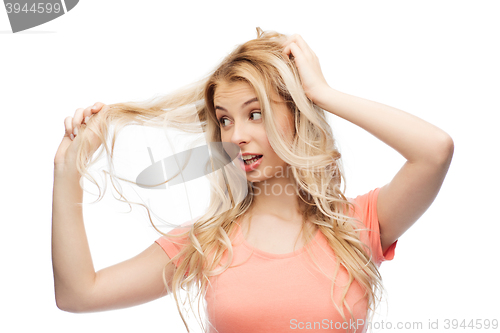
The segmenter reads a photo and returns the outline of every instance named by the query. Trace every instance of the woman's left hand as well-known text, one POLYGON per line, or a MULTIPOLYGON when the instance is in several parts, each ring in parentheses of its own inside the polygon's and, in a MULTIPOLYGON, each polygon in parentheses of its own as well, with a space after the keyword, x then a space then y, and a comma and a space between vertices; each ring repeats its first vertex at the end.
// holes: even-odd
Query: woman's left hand
POLYGON ((317 56, 300 35, 294 34, 287 39, 283 44, 283 54, 290 59, 290 54, 292 54, 295 60, 295 64, 299 72, 303 88, 308 98, 314 103, 317 95, 319 93, 325 88, 329 87, 324 77, 320 67, 319 60, 317 56))

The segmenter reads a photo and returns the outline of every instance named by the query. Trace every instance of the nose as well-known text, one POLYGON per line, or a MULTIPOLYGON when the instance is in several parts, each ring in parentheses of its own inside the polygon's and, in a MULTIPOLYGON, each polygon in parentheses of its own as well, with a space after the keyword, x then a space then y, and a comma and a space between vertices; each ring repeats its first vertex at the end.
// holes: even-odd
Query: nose
POLYGON ((250 137, 251 135, 249 130, 249 126, 243 122, 236 122, 233 126, 232 130, 230 134, 230 141, 235 144, 239 146, 241 146, 249 142, 250 141, 250 137))

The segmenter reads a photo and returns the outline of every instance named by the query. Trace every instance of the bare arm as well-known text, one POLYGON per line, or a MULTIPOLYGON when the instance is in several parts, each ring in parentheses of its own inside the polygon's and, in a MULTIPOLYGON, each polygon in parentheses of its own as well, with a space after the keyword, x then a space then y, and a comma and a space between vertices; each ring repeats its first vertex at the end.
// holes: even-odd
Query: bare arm
MULTIPOLYGON (((128 307, 154 300, 167 294, 164 286, 162 274, 163 268, 169 260, 168 256, 158 244, 153 244, 137 256, 116 265, 103 269, 96 273, 93 264, 85 231, 81 204, 83 197, 83 191, 79 183, 80 176, 76 168, 74 155, 70 152, 77 150, 72 147, 75 143, 68 134, 74 131, 69 127, 70 122, 66 121, 66 134, 56 156, 54 167, 54 175, 52 227, 52 257, 56 303, 61 310, 72 312, 93 312, 128 307)), ((171 280, 174 268, 173 263, 169 263, 165 273, 167 281, 171 280)))
POLYGON ((382 247, 384 251, 415 223, 430 206, 438 194, 447 173, 452 159, 454 148, 453 141, 449 135, 437 127, 415 116, 398 109, 379 103, 343 93, 327 87, 317 100, 320 107, 363 128, 396 150, 408 160, 389 183, 381 187, 378 197, 377 207, 382 247))
POLYGON ((306 94, 316 105, 329 112, 361 127, 400 153, 407 161, 390 182, 381 188, 378 196, 377 207, 382 247, 384 251, 415 223, 434 201, 440 189, 449 168, 454 150, 454 143, 450 136, 439 128, 415 116, 398 109, 379 103, 340 92, 331 88, 322 74, 318 58, 301 36, 296 34, 290 37, 283 45, 283 52, 285 56, 293 55, 302 80, 303 87, 306 94))

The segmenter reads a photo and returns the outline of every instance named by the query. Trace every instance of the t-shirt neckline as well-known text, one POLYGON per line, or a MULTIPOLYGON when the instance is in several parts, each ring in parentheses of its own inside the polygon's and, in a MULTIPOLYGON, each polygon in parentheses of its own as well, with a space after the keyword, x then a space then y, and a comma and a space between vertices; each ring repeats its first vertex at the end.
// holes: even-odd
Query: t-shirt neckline
POLYGON ((238 230, 237 232, 237 236, 241 241, 241 242, 246 248, 263 257, 271 259, 281 259, 293 257, 297 256, 301 254, 307 250, 307 247, 311 246, 315 241, 319 241, 320 233, 319 227, 316 231, 315 235, 309 242, 299 249, 292 252, 286 253, 279 253, 281 254, 267 252, 257 248, 248 243, 244 236, 239 222, 236 222, 238 230))

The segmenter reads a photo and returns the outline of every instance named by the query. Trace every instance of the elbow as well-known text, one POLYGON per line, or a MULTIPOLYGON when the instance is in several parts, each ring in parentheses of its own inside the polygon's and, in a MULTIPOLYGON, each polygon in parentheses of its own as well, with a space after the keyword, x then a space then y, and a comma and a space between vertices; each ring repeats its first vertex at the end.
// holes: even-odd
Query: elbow
POLYGON ((81 313, 85 311, 81 305, 83 303, 81 302, 76 299, 71 299, 67 297, 63 297, 59 295, 58 296, 56 292, 56 297, 55 299, 57 308, 58 308, 63 311, 73 313, 81 313))
POLYGON ((66 303, 57 298, 56 299, 56 305, 58 309, 66 312, 77 313, 74 311, 66 305, 66 303))
POLYGON ((68 303, 57 298, 56 299, 56 307, 63 311, 73 313, 78 313, 78 311, 68 303))
POLYGON ((454 143, 452 138, 446 133, 444 131, 442 137, 437 141, 435 146, 436 148, 435 159, 439 165, 445 165, 449 166, 451 162, 454 152, 454 143))

